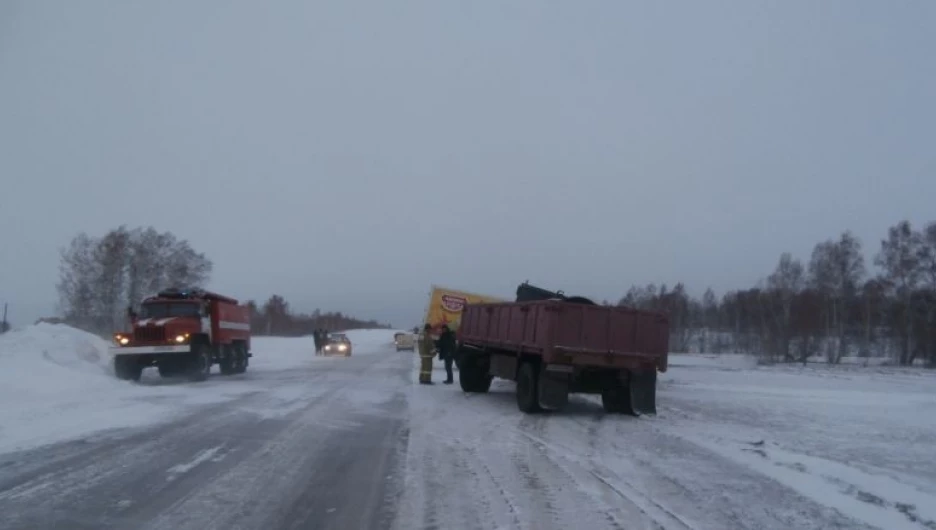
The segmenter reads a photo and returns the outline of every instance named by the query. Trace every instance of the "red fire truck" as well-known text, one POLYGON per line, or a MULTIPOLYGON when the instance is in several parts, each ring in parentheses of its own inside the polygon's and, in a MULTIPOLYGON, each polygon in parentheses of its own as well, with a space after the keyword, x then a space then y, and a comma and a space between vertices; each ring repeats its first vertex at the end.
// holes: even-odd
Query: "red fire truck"
POLYGON ((156 366, 162 377, 185 376, 192 380, 201 381, 207 378, 213 364, 218 364, 223 375, 242 373, 246 371, 250 356, 250 317, 248 308, 234 299, 200 289, 167 289, 143 300, 138 313, 128 309, 132 330, 128 332, 114 333, 115 345, 110 350, 114 360, 115 375, 120 379, 137 381, 144 367, 156 366))

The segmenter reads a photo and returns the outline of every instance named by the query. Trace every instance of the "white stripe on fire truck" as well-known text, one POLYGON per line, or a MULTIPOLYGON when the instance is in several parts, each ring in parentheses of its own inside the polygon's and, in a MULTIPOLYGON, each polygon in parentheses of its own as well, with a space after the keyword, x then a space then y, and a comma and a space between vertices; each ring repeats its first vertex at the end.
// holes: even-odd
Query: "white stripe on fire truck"
POLYGON ((219 329, 224 329, 246 331, 250 331, 250 326, 248 323, 244 323, 228 321, 219 321, 219 329))

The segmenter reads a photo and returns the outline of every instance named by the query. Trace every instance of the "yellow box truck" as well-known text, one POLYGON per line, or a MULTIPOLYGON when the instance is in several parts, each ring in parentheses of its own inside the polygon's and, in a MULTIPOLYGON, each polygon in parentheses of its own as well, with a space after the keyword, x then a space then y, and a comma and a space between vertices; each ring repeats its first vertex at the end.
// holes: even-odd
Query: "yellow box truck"
POLYGON ((430 296, 424 323, 429 323, 433 330, 433 334, 437 335, 443 326, 447 326, 454 330, 458 329, 464 307, 468 304, 477 303, 504 302, 509 301, 502 298, 457 290, 435 285, 433 285, 430 296))

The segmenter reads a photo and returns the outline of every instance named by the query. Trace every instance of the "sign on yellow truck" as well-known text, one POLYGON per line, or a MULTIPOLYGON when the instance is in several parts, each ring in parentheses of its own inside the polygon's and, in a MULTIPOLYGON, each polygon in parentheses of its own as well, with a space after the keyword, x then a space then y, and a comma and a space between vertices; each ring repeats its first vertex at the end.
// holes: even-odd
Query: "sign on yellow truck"
POLYGON ((466 305, 476 303, 505 302, 505 299, 484 295, 451 289, 433 285, 425 318, 425 322, 431 325, 434 332, 438 333, 442 327, 447 326, 456 331, 460 323, 463 310, 466 305))

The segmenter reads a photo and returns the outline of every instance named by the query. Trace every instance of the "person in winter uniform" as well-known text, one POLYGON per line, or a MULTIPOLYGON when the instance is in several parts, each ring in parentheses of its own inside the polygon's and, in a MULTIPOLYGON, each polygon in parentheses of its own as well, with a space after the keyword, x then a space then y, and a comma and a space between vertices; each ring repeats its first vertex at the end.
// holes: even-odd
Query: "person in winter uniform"
POLYGON ((419 380, 419 384, 432 384, 431 378, 432 366, 432 361, 434 354, 435 341, 432 336, 432 331, 431 326, 427 323, 424 327, 423 334, 419 342, 420 367, 419 380))
POLYGON ((438 342, 440 357, 444 362, 447 378, 444 382, 446 384, 453 384, 453 373, 452 366, 457 346, 455 333, 447 325, 440 335, 438 342))

